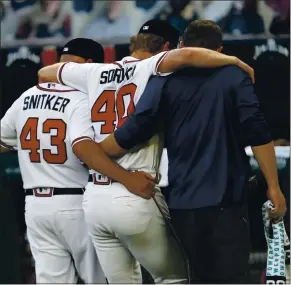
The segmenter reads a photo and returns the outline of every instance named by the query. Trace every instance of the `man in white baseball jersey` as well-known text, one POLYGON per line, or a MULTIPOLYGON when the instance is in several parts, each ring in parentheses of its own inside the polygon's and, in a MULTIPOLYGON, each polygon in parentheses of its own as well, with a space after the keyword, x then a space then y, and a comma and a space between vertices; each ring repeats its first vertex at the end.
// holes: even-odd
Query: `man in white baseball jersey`
MULTIPOLYGON (((76 148, 94 153, 94 158, 84 156, 80 157, 89 167, 105 172, 126 185, 132 191, 137 188, 148 188, 151 192, 154 184, 140 173, 129 173, 105 156, 101 148, 93 141, 94 135, 88 108, 88 96, 81 92, 63 85, 52 83, 46 83, 32 87, 21 95, 7 112, 1 121, 1 152, 6 148, 18 150, 18 157, 26 195, 25 219, 27 226, 27 235, 35 262, 37 283, 76 283, 78 273, 85 283, 105 283, 106 281, 88 233, 82 208, 83 192, 88 180, 88 169, 79 161, 74 152, 76 148)), ((104 54, 102 46, 92 40, 84 39, 74 39, 65 46, 62 53, 61 61, 70 60, 77 62, 103 62, 104 54)))
MULTIPOLYGON (((141 283, 141 277, 139 261, 153 277, 156 283, 185 283, 187 278, 184 264, 179 249, 168 233, 165 222, 159 210, 152 199, 142 199, 127 191, 125 187, 110 178, 91 170, 91 182, 87 185, 84 197, 84 209, 91 236, 106 277, 110 283, 141 283)), ((132 38, 131 45, 131 56, 124 58, 120 61, 108 65, 94 64, 90 65, 86 64, 80 65, 72 63, 58 64, 40 70, 39 75, 41 80, 59 82, 78 89, 89 94, 89 102, 96 141, 101 142, 117 128, 121 126, 132 112, 144 89, 150 76, 174 71, 185 66, 197 66, 212 67, 238 63, 252 72, 249 67, 240 62, 236 58, 223 55, 204 49, 189 48, 164 52, 177 46, 179 36, 174 27, 163 21, 152 20, 143 25, 138 35, 132 38)), ((131 171, 140 170, 146 171, 156 177, 161 155, 162 145, 161 136, 155 136, 146 144, 116 160, 123 167, 131 171)), ((168 216, 168 209, 159 188, 157 186, 155 196, 165 216, 168 216)), ((151 198, 145 195, 143 197, 151 198)))

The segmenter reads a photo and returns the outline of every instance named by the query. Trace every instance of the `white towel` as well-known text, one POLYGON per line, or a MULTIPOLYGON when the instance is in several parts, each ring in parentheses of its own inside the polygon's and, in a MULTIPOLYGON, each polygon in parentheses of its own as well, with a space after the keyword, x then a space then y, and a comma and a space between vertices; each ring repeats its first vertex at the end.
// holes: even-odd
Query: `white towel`
POLYGON ((263 204, 262 209, 263 221, 264 225, 265 237, 267 242, 268 250, 267 256, 266 281, 267 284, 281 284, 290 283, 290 244, 289 239, 285 230, 283 218, 277 223, 273 223, 269 217, 269 213, 273 206, 272 201, 268 201, 263 204))

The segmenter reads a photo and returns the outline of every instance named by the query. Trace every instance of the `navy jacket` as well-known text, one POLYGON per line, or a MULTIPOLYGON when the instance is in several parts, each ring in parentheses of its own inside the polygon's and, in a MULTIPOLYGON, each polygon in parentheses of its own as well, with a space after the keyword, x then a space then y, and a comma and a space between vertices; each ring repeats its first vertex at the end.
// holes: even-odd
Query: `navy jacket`
POLYGON ((173 209, 192 209, 218 205, 221 201, 238 202, 242 200, 245 183, 250 174, 250 166, 244 148, 249 145, 253 146, 262 145, 270 142, 271 138, 250 78, 244 71, 234 65, 217 69, 185 69, 166 77, 155 77, 150 80, 137 106, 134 114, 130 116, 123 126, 115 132, 115 138, 122 148, 128 149, 151 138, 156 132, 164 130, 166 147, 168 151, 169 165, 167 195, 169 207, 173 209))

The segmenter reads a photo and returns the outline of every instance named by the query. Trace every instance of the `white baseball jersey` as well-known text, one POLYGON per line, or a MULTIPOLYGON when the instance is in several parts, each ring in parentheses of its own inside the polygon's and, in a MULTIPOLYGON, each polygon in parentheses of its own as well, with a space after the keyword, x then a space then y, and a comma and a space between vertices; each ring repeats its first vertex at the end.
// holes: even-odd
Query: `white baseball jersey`
POLYGON ((69 87, 53 83, 45 83, 31 88, 25 92, 18 98, 7 112, 1 121, 1 144, 17 148, 20 168, 25 189, 41 187, 72 188, 80 188, 86 186, 88 179, 88 170, 80 162, 73 152, 72 147, 74 144, 82 140, 94 138, 94 133, 88 108, 88 95, 69 87))
MULTIPOLYGON (((100 142, 122 125, 130 114, 134 112, 135 106, 139 100, 143 92, 150 77, 154 75, 162 75, 157 72, 159 64, 168 53, 164 52, 147 59, 141 60, 128 56, 119 61, 112 64, 86 64, 66 63, 59 68, 58 75, 58 81, 63 84, 70 86, 89 94, 89 102, 91 113, 91 118, 95 133, 95 141, 100 142)), ((126 169, 134 170, 135 169, 151 171, 150 170, 156 171, 159 165, 163 144, 160 136, 156 135, 146 144, 139 149, 128 153, 116 161, 126 169)))

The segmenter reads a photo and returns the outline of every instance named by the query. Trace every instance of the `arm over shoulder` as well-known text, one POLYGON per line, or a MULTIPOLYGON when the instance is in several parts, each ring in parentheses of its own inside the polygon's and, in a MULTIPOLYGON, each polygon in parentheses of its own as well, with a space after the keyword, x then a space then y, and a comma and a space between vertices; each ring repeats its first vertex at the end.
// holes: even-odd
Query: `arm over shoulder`
POLYGON ((86 63, 82 64, 70 62, 67 62, 60 66, 57 72, 57 78, 59 83, 72 87, 85 93, 89 93, 89 79, 94 78, 99 71, 102 66, 104 66, 104 64, 94 63, 86 63))

